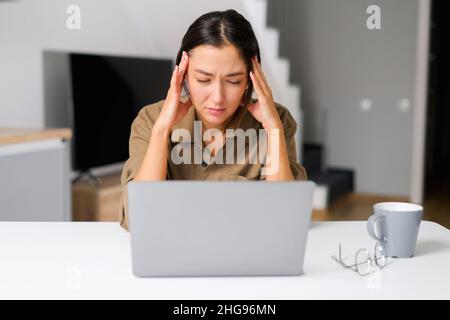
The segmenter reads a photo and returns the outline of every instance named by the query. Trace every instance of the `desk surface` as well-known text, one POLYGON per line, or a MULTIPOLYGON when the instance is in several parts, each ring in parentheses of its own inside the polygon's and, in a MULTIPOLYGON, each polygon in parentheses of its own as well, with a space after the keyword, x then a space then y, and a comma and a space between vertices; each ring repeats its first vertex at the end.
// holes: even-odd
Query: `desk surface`
POLYGON ((205 299, 384 299, 450 299, 450 231, 435 223, 422 221, 415 257, 408 259, 391 259, 389 265, 380 272, 364 277, 343 268, 329 257, 338 252, 338 244, 342 243, 344 254, 353 254, 360 246, 372 250, 373 242, 366 233, 366 223, 359 222, 327 222, 313 223, 309 232, 305 261, 305 274, 301 276, 263 277, 197 277, 175 278, 137 278, 131 272, 130 235, 115 222, 0 222, 0 299, 205 299))

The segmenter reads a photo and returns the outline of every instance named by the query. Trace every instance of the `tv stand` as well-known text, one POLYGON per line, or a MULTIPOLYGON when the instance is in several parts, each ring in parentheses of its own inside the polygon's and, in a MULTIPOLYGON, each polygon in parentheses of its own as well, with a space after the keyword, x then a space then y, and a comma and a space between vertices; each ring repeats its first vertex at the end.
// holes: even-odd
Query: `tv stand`
POLYGON ((72 181, 72 188, 73 220, 78 221, 118 221, 120 206, 120 198, 122 191, 120 179, 120 173, 114 173, 102 175, 98 178, 90 172, 85 172, 72 181))
POLYGON ((94 186, 99 186, 101 183, 101 179, 93 174, 91 170, 83 170, 72 180, 72 184, 74 184, 78 182, 79 181, 86 181, 90 184, 94 186))

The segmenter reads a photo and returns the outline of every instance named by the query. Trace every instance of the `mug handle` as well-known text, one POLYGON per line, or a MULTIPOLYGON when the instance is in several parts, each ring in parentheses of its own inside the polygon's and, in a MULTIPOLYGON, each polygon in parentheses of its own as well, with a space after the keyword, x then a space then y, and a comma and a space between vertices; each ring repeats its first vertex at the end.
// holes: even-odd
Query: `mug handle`
POLYGON ((384 216, 382 215, 376 215, 374 214, 370 216, 367 222, 367 230, 370 236, 374 239, 381 242, 382 241, 384 240, 383 237, 379 236, 375 233, 375 226, 376 224, 379 220, 384 218, 384 216))

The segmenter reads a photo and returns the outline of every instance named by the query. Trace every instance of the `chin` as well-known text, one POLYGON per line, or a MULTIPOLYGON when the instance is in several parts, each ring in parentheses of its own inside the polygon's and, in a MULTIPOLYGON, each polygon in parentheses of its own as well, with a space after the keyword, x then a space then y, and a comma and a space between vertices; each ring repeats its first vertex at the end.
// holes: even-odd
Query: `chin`
POLYGON ((204 114, 204 119, 207 120, 210 124, 219 126, 226 122, 228 115, 218 116, 213 116, 208 114, 204 114))

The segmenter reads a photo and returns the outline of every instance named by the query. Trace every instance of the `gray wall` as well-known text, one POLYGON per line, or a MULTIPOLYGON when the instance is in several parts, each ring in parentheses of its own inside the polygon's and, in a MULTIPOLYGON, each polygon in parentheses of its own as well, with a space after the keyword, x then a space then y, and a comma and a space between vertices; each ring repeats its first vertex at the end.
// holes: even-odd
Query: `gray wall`
POLYGON ((268 23, 281 31, 281 54, 291 60, 291 80, 302 87, 302 107, 304 111, 304 142, 322 143, 325 148, 325 161, 327 166, 353 168, 356 174, 356 188, 357 192, 407 196, 410 194, 413 121, 416 47, 418 11, 418 0, 378 0, 374 1, 356 0, 269 0, 268 23), (372 4, 381 6, 382 30, 369 30, 366 26, 366 9, 372 4), (359 102, 364 98, 372 99, 372 107, 367 113, 362 110, 359 102), (411 103, 410 111, 398 107, 400 99, 408 99, 411 103))
POLYGON ((66 52, 43 51, 43 70, 44 110, 44 124, 46 128, 57 127, 65 127, 72 128, 71 117, 68 105, 70 102, 70 74, 69 57, 66 52))

